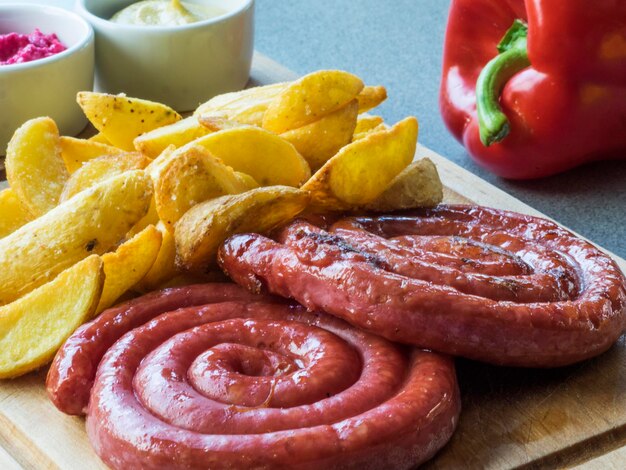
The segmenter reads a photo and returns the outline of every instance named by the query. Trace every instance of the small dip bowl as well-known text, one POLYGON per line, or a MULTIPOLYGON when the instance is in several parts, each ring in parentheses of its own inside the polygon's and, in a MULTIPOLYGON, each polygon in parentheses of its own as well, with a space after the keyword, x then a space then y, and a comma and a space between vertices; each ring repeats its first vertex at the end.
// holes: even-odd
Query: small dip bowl
POLYGON ((129 96, 162 102, 179 111, 189 111, 215 95, 243 88, 248 81, 253 51, 253 32, 254 0, 187 0, 191 3, 202 3, 221 7, 226 11, 222 15, 185 25, 171 26, 153 26, 121 24, 110 21, 112 15, 136 1, 129 0, 77 0, 76 9, 93 26, 96 36, 96 72, 98 89, 110 93, 125 93, 129 96))
POLYGON ((31 34, 38 28, 46 36, 54 32, 67 49, 59 53, 34 61, 0 66, 0 155, 4 155, 7 144, 16 129, 29 119, 42 116, 49 116, 55 120, 61 133, 65 135, 77 135, 85 126, 87 121, 82 111, 76 102, 76 95, 79 90, 92 90, 94 77, 94 39, 93 30, 87 22, 74 13, 58 8, 42 5, 14 4, 0 4, 0 34, 16 33, 31 34))

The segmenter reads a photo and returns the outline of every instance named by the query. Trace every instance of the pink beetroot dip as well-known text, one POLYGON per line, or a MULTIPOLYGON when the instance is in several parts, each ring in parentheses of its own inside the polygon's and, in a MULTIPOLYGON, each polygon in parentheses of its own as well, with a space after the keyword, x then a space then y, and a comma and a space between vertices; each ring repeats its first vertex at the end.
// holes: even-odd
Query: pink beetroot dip
POLYGON ((33 33, 27 35, 14 32, 0 35, 0 65, 8 65, 28 62, 54 55, 67 49, 59 40, 55 33, 47 35, 42 33, 38 28, 33 33))

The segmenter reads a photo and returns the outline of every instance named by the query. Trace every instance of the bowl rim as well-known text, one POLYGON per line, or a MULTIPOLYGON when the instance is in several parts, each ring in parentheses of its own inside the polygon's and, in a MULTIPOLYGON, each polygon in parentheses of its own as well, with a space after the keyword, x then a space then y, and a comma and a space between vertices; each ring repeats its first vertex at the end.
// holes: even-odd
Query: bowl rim
POLYGON ((58 61, 62 60, 70 56, 94 42, 94 32, 91 24, 79 15, 72 11, 51 5, 41 4, 3 3, 0 6, 0 15, 4 12, 19 11, 23 11, 34 15, 45 16, 51 13, 63 15, 72 19, 83 25, 86 33, 78 42, 62 51, 47 57, 21 63, 0 65, 0 74, 11 71, 25 70, 31 68, 35 68, 58 61))
MULTIPOLYGON (((117 23, 94 14, 85 5, 85 0, 75 0, 75 9, 79 14, 89 19, 92 24, 97 24, 102 27, 115 28, 127 31, 143 32, 147 34, 175 32, 190 30, 201 28, 208 25, 221 23, 241 13, 254 5, 254 0, 241 0, 241 4, 238 8, 230 9, 224 14, 187 24, 181 25, 138 25, 117 23)), ((140 0, 136 0, 131 3, 135 3, 140 0)))

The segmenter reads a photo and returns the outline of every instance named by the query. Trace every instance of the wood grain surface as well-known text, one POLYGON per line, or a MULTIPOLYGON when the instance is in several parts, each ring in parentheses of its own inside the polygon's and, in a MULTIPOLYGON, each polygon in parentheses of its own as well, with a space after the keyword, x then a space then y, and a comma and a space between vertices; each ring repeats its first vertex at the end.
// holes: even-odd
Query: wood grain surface
POLYGON ((21 468, 19 464, 13 459, 5 449, 0 448, 0 467, 4 470, 16 470, 21 468))
MULTIPOLYGON (((517 369, 490 366, 466 360, 457 360, 463 407, 458 429, 451 441, 425 468, 432 469, 466 468, 499 469, 519 468, 542 469, 563 468, 624 469, 626 460, 626 341, 623 336, 614 347, 600 357, 569 367, 547 370, 517 369)), ((87 440, 82 419, 66 416, 56 410, 47 399, 44 388, 45 370, 16 380, 0 382, 0 469, 29 468, 96 469, 105 467, 94 454, 87 440)), ((427 156, 435 162, 445 186, 445 202, 474 203, 536 215, 540 213, 423 146, 418 146, 416 158, 427 156)), ((256 54, 252 74, 255 85, 293 79, 294 75, 268 58, 256 54)), ((622 270, 626 270, 626 260, 615 257, 622 270)))

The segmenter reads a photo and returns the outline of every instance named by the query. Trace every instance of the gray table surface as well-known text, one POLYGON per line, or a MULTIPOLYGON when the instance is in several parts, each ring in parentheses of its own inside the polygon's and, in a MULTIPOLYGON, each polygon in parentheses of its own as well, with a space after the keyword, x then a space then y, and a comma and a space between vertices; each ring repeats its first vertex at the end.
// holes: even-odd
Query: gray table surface
MULTIPOLYGON (((626 160, 593 163, 555 177, 525 182, 506 181, 491 174, 473 163, 463 148, 447 131, 440 116, 438 106, 438 91, 441 71, 442 47, 449 4, 448 0, 256 0, 256 49, 301 75, 325 67, 344 69, 359 75, 369 84, 381 84, 387 87, 390 98, 376 111, 391 123, 408 115, 416 115, 420 122, 420 142, 430 148, 595 242, 621 256, 626 258, 626 160)), ((36 0, 33 2, 72 6, 73 0, 36 0)))

